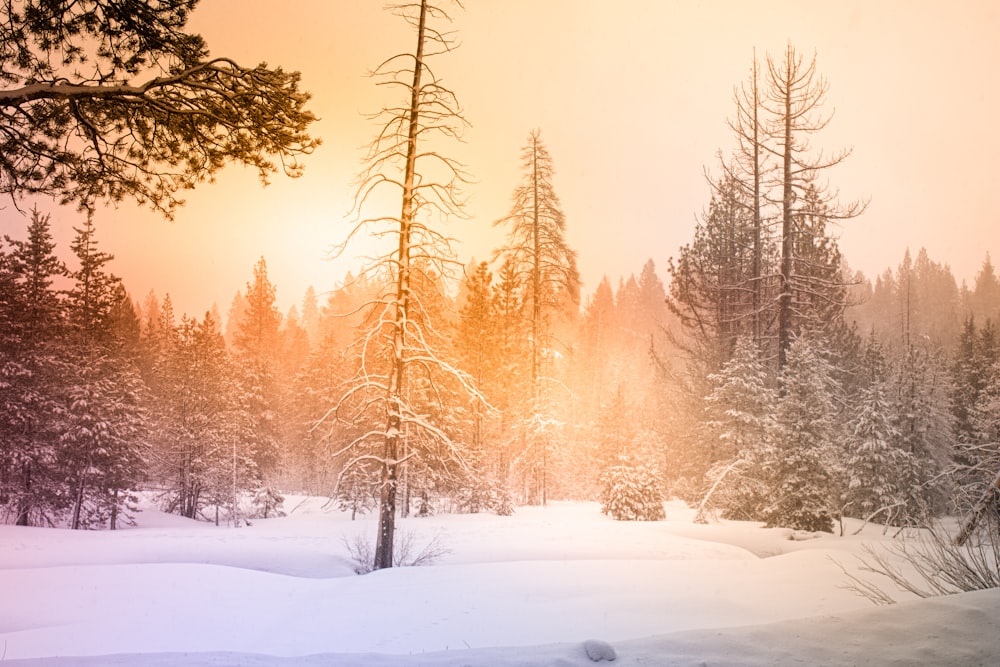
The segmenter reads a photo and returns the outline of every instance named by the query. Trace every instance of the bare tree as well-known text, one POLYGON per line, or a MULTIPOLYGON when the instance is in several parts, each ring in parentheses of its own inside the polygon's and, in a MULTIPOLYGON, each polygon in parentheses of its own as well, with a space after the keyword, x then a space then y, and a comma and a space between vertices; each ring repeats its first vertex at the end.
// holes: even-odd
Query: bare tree
POLYGON ((734 89, 734 99, 736 106, 736 115, 728 123, 737 140, 737 147, 732 164, 720 161, 728 181, 740 186, 746 196, 735 200, 745 200, 750 207, 753 221, 752 248, 752 265, 750 275, 750 289, 752 297, 752 340, 760 347, 763 334, 762 315, 764 304, 764 289, 765 223, 762 211, 764 200, 765 177, 768 167, 768 153, 764 147, 767 136, 767 130, 761 117, 762 90, 758 57, 755 51, 749 80, 734 89))
POLYGON ((373 569, 392 567, 396 507, 401 468, 408 459, 434 448, 439 459, 464 467, 462 448, 452 442, 447 431, 432 414, 415 406, 411 391, 419 387, 421 397, 444 403, 450 395, 446 383, 481 398, 467 377, 440 354, 440 336, 429 314, 428 302, 441 282, 434 277, 449 273, 457 265, 449 238, 437 229, 450 218, 464 217, 459 187, 468 179, 461 164, 439 151, 439 140, 459 138, 466 124, 456 98, 428 66, 428 59, 451 51, 455 44, 453 34, 432 28, 431 21, 451 21, 446 11, 424 0, 418 3, 392 5, 389 10, 409 23, 416 32, 416 50, 389 58, 371 73, 380 85, 404 90, 406 104, 386 107, 372 118, 380 122, 381 129, 370 145, 365 168, 361 173, 354 205, 359 219, 338 250, 342 251, 355 236, 367 233, 388 242, 391 247, 371 261, 360 275, 387 288, 368 305, 368 316, 352 346, 358 366, 339 402, 326 415, 333 434, 340 425, 353 430, 353 436, 337 454, 349 457, 343 472, 366 462, 376 462, 381 476, 379 524, 373 569), (400 213, 366 214, 389 196, 400 196, 400 213))
POLYGON ((793 298, 795 275, 797 223, 800 218, 809 218, 823 226, 828 222, 855 217, 865 209, 865 203, 857 202, 841 205, 837 203, 837 192, 828 190, 819 184, 819 176, 823 171, 839 164, 852 153, 846 149, 830 155, 810 152, 809 137, 825 129, 833 114, 823 115, 822 110, 829 84, 817 71, 815 55, 808 63, 788 43, 782 61, 767 57, 767 97, 760 102, 771 123, 768 133, 774 138, 774 145, 766 144, 768 150, 780 161, 781 251, 778 308, 778 367, 784 368, 794 332, 794 307, 793 298))
POLYGON ((299 74, 261 64, 250 69, 224 57, 211 57, 203 38, 185 31, 187 19, 199 0, 86 0, 75 2, 52 2, 48 0, 4 0, 0 6, 0 191, 16 202, 25 195, 44 193, 92 210, 96 200, 135 199, 169 216, 179 201, 177 193, 207 179, 231 160, 255 168, 263 182, 280 167, 293 177, 302 171, 297 158, 312 151, 320 142, 305 131, 315 117, 305 107, 310 95, 299 89, 299 74))

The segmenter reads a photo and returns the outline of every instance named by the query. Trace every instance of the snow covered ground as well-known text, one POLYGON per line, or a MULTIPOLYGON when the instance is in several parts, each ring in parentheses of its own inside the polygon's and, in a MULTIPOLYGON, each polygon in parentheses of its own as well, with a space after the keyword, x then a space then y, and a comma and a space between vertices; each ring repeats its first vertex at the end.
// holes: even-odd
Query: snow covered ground
POLYGON ((838 562, 855 573, 862 544, 888 541, 878 526, 868 526, 860 536, 828 535, 813 537, 736 521, 696 526, 687 507, 671 502, 666 522, 626 523, 608 520, 593 503, 555 503, 546 508, 519 508, 514 516, 446 515, 401 521, 418 546, 437 536, 450 551, 434 565, 355 575, 345 542, 362 532, 374 539, 374 517, 353 521, 339 512, 321 510, 322 500, 291 498, 285 504, 291 515, 236 529, 189 521, 148 509, 137 515, 139 527, 113 532, 91 532, 0 526, 0 663, 13 666, 126 665, 465 666, 592 665, 583 645, 588 638, 608 642, 618 654, 614 665, 700 665, 883 664, 1000 665, 1000 590, 915 601, 899 593, 900 604, 880 608, 849 590, 838 562))

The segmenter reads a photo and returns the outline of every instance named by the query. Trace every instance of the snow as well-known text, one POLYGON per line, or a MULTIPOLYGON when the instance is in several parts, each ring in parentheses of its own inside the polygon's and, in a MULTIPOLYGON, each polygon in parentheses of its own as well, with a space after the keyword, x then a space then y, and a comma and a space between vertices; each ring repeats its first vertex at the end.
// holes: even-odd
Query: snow
POLYGON ((799 533, 742 522, 692 523, 693 512, 680 503, 668 503, 666 522, 616 522, 601 514, 597 503, 554 503, 545 508, 519 508, 513 517, 444 514, 400 521, 400 531, 412 531, 417 547, 437 536, 449 551, 435 565, 355 575, 345 542, 362 532, 374 540, 375 517, 352 522, 346 513, 322 510, 323 499, 289 498, 284 506, 289 515, 237 529, 189 521, 147 508, 137 515, 137 528, 94 532, 0 526, 0 660, 5 666, 230 665, 458 666, 463 665, 593 665, 587 649, 613 650, 616 665, 996 664, 1000 658, 1000 591, 985 591, 920 601, 894 591, 900 604, 880 608, 847 589, 841 565, 856 575, 863 544, 878 545, 893 539, 871 524, 858 537, 850 534, 861 524, 850 522, 845 536, 799 533))

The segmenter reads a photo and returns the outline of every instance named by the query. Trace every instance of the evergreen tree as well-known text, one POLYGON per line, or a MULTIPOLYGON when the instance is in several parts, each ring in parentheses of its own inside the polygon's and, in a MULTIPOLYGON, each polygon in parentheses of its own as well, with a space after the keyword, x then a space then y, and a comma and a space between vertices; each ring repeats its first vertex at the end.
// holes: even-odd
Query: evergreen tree
POLYGON ((113 356, 88 354, 79 358, 67 390, 67 411, 65 429, 61 432, 58 464, 71 504, 70 528, 77 529, 106 524, 115 530, 122 519, 128 519, 127 511, 136 507, 137 497, 134 492, 145 478, 146 462, 146 425, 143 398, 145 387, 134 367, 113 356))
POLYGON ((624 455, 602 477, 602 487, 600 498, 603 513, 607 514, 616 520, 639 521, 659 521, 665 518, 662 492, 658 483, 656 471, 624 455))
POLYGON ((899 447, 907 457, 908 466, 899 470, 899 484, 905 504, 899 520, 910 525, 923 525, 932 517, 942 512, 946 486, 943 473, 952 449, 952 418, 948 403, 949 380, 940 351, 933 347, 911 344, 900 361, 893 389, 898 410, 894 425, 899 433, 899 447))
POLYGON ((781 379, 782 392, 775 412, 776 425, 773 457, 768 463, 769 482, 772 496, 762 515, 768 526, 781 526, 800 530, 833 532, 833 481, 830 470, 838 435, 836 424, 837 408, 835 402, 837 390, 832 377, 832 368, 824 356, 825 352, 817 340, 804 336, 796 340, 789 352, 781 379))
POLYGON ((290 425, 288 429, 288 450, 283 470, 286 489, 300 489, 309 495, 334 494, 336 468, 331 454, 351 440, 342 424, 332 422, 322 423, 327 412, 339 397, 339 387, 347 378, 342 346, 331 334, 310 351, 308 358, 293 380, 291 392, 292 400, 288 401, 286 419, 290 425))
POLYGON ((989 320, 995 322, 1000 321, 1000 280, 997 276, 988 252, 980 270, 976 276, 973 288, 966 298, 967 304, 966 309, 973 317, 982 322, 989 320))
POLYGON ((513 271, 523 298, 529 331, 531 396, 530 413, 524 418, 531 435, 521 439, 526 447, 533 447, 536 441, 547 451, 525 452, 518 458, 530 462, 532 474, 538 477, 530 485, 538 490, 536 501, 545 504, 547 497, 547 452, 554 443, 539 441, 549 429, 538 426, 553 422, 551 389, 555 351, 555 340, 552 334, 555 316, 564 311, 567 305, 579 303, 579 279, 575 253, 568 245, 565 238, 566 221, 554 187, 554 169, 552 157, 542 142, 539 130, 534 130, 521 154, 523 182, 515 188, 510 213, 493 224, 509 226, 507 244, 499 253, 513 271))
POLYGON ((301 306, 301 320, 300 324, 308 335, 311 346, 316 347, 322 342, 321 328, 321 314, 315 288, 310 284, 304 294, 301 306))
MULTIPOLYGON (((502 361, 499 322, 495 312, 493 277, 486 262, 481 262, 469 271, 463 284, 464 302, 459 309, 455 344, 461 366, 491 403, 503 392, 502 361)), ((495 410, 487 410, 485 405, 473 400, 469 406, 471 432, 466 436, 469 444, 467 455, 472 473, 467 485, 461 491, 464 508, 474 511, 491 507, 498 490, 506 488, 508 456, 499 433, 500 425, 495 410)))
POLYGON ((899 434, 893 423, 897 409, 892 400, 890 384, 891 371, 873 331, 868 341, 864 359, 865 387, 852 403, 852 413, 847 427, 848 436, 845 442, 844 465, 847 478, 844 501, 845 512, 868 521, 881 511, 884 524, 891 524, 903 505, 903 496, 899 473, 910 466, 906 453, 899 448, 899 434))
POLYGON ((584 414, 593 413, 607 397, 613 386, 621 381, 615 369, 615 362, 619 357, 619 339, 614 297, 609 279, 605 275, 598 285, 594 294, 585 306, 580 329, 580 364, 581 374, 578 386, 578 395, 583 403, 584 414))
POLYGON ((144 411, 142 407, 143 384, 125 345, 129 327, 138 327, 138 321, 126 319, 132 305, 119 279, 104 269, 114 257, 98 250, 92 218, 88 216, 86 223, 78 229, 71 247, 79 263, 79 269, 70 273, 74 285, 67 291, 66 306, 74 343, 67 351, 73 373, 67 384, 66 426, 60 438, 59 456, 72 505, 70 525, 73 529, 88 527, 107 521, 112 529, 117 527, 120 514, 136 501, 133 493, 144 476, 144 411))
POLYGON ((245 319, 247 307, 247 302, 241 290, 238 290, 234 296, 227 314, 225 329, 225 342, 230 349, 236 349, 237 344, 236 342, 240 328, 245 319))
POLYGON ((196 0, 145 3, 138 0, 87 0, 78 2, 5 2, 0 9, 0 43, 4 57, 0 63, 0 134, 3 138, 0 192, 16 201, 41 194, 92 212, 100 199, 115 203, 128 198, 169 215, 180 202, 177 193, 210 179, 230 160, 254 169, 263 182, 279 169, 292 176, 302 173, 298 158, 319 145, 305 130, 317 118, 305 108, 310 96, 299 89, 300 74, 262 64, 247 68, 226 57, 211 57, 204 39, 187 28, 196 0))
POLYGON ((955 488, 956 496, 953 501, 957 512, 964 513, 979 499, 996 475, 995 465, 998 451, 997 416, 998 375, 1000 371, 1000 342, 994 325, 989 321, 977 329, 974 318, 970 317, 965 322, 951 370, 951 414, 954 426, 954 447, 951 459, 950 472, 955 488))
MULTIPOLYGON (((732 355, 737 340, 742 337, 754 339, 754 329, 760 329, 758 346, 763 350, 764 336, 773 337, 773 329, 765 333, 761 323, 766 316, 752 307, 755 290, 747 289, 755 284, 759 291, 768 288, 761 278, 749 273, 757 260, 753 252, 753 221, 739 185, 731 177, 716 182, 707 213, 701 217, 696 225, 693 242, 681 248, 677 257, 670 260, 669 271, 671 276, 668 306, 683 327, 684 335, 675 337, 673 342, 685 352, 698 373, 715 373, 732 355)), ((772 251, 766 247, 761 262, 766 262, 772 251)))
MULTIPOLYGON (((247 445, 249 418, 240 400, 240 390, 216 324, 207 313, 201 322, 185 316, 177 327, 170 327, 164 354, 152 386, 154 392, 155 424, 151 438, 157 453, 157 478, 166 490, 163 499, 164 510, 189 518, 210 518, 203 513, 208 505, 228 507, 231 520, 239 521, 238 495, 243 491, 256 488, 258 482, 255 464, 247 445)), ((169 299, 165 298, 161 313, 164 326, 170 321, 169 299)))
POLYGON ((5 503, 16 524, 25 526, 53 520, 66 506, 67 502, 54 462, 57 458, 58 443, 63 421, 63 405, 61 398, 67 374, 64 351, 65 320, 60 295, 53 285, 55 280, 66 275, 66 269, 55 255, 49 216, 41 214, 36 208, 32 210, 25 241, 4 237, 9 248, 4 261, 6 287, 12 291, 5 293, 3 302, 6 312, 3 319, 9 328, 4 335, 9 346, 0 351, 3 373, 0 386, 0 459, 3 470, 5 503))
MULTIPOLYGON (((767 93, 762 105, 768 117, 768 135, 773 136, 774 145, 768 149, 780 163, 776 187, 779 192, 781 231, 777 325, 778 368, 784 368, 790 346, 805 324, 815 327, 815 321, 802 322, 798 317, 797 302, 802 301, 802 295, 816 295, 826 300, 835 308, 842 310, 845 304, 836 300, 843 281, 828 282, 822 279, 822 270, 840 271, 839 262, 830 264, 829 260, 818 263, 802 253, 802 240, 815 250, 837 246, 822 230, 828 222, 851 218, 863 211, 864 205, 855 202, 842 207, 836 203, 836 194, 818 186, 818 176, 826 170, 842 162, 850 155, 849 149, 833 155, 809 156, 809 137, 826 128, 832 116, 821 114, 829 84, 817 73, 815 56, 808 64, 790 43, 780 61, 767 57, 766 79, 767 93), (830 286, 835 288, 833 299, 829 298, 830 286)), ((821 324, 829 324, 828 318, 821 318, 821 324)))
POLYGON ((751 338, 739 338, 734 356, 718 373, 708 377, 714 388, 705 400, 710 438, 705 447, 703 467, 710 485, 699 506, 698 518, 703 519, 704 510, 719 507, 728 518, 760 519, 768 500, 768 465, 775 454, 772 441, 776 429, 775 416, 777 396, 772 387, 774 383, 751 338))
POLYGON ((281 315, 276 304, 276 288, 268 278, 266 261, 262 256, 254 266, 252 281, 246 284, 245 309, 240 319, 235 321, 234 351, 240 361, 242 392, 241 400, 251 421, 248 433, 256 466, 259 473, 266 475, 276 470, 280 448, 280 428, 278 413, 284 394, 279 371, 281 315))

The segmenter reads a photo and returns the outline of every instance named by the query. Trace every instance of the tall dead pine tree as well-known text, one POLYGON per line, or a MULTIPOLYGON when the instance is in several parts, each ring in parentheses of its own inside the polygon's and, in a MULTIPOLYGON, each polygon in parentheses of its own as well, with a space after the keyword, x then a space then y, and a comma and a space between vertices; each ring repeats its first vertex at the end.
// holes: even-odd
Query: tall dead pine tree
POLYGON ((380 499, 379 522, 373 569, 392 567, 396 508, 401 466, 419 451, 409 450, 409 440, 435 443, 439 456, 462 466, 462 453, 438 424, 410 404, 411 376, 419 366, 423 381, 456 383, 479 399, 473 384, 435 349, 435 332, 424 303, 421 285, 437 284, 432 280, 421 280, 421 273, 448 274, 454 261, 449 239, 433 225, 463 215, 459 187, 466 179, 462 166, 439 150, 438 140, 457 138, 466 124, 454 95, 427 66, 427 59, 449 52, 454 46, 451 34, 438 31, 430 23, 450 20, 444 9, 425 1, 389 6, 391 12, 407 21, 416 32, 416 50, 388 58, 372 73, 379 85, 404 88, 407 104, 387 107, 373 117, 382 127, 371 144, 354 203, 359 219, 341 248, 359 234, 389 240, 391 246, 361 271, 362 277, 387 287, 370 305, 367 320, 353 344, 358 366, 343 396, 327 416, 333 429, 346 424, 359 433, 337 453, 349 455, 341 477, 358 465, 374 462, 380 470, 380 499), (401 198, 399 213, 372 213, 390 193, 401 198))
POLYGON ((780 163, 779 190, 781 233, 778 309, 778 367, 784 368, 796 327, 794 294, 796 290, 796 237, 799 233, 799 220, 804 217, 822 218, 823 223, 855 217, 863 211, 865 204, 856 202, 842 206, 836 203, 838 193, 825 191, 817 182, 820 173, 839 164, 851 154, 849 148, 830 155, 810 152, 809 137, 823 130, 832 118, 832 114, 822 114, 822 108, 829 87, 827 81, 817 73, 815 56, 808 62, 789 44, 782 59, 778 61, 768 56, 766 77, 768 86, 767 97, 761 103, 771 123, 768 133, 775 142, 765 147, 780 163))

